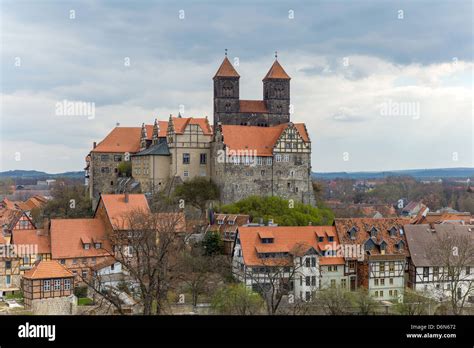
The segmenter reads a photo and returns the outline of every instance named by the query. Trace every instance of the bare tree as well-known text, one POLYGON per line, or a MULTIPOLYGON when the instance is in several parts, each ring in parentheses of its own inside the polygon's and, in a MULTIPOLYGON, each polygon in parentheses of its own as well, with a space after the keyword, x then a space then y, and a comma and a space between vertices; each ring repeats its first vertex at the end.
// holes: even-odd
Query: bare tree
POLYGON ((313 302, 315 306, 320 308, 327 314, 336 315, 349 314, 349 309, 353 306, 351 293, 346 290, 342 288, 337 287, 335 288, 328 288, 320 290, 316 293, 313 302))
MULTIPOLYGON (((108 252, 112 258, 120 263, 128 275, 132 287, 136 289, 134 296, 138 303, 143 308, 142 315, 162 314, 166 304, 168 291, 178 275, 178 253, 184 248, 183 225, 184 227, 183 215, 176 211, 170 210, 154 213, 136 210, 122 216, 120 220, 115 222, 113 231, 109 233, 108 238, 113 249, 108 252)), ((86 282, 95 292, 103 297, 116 308, 118 312, 123 314, 123 291, 110 287, 104 287, 104 281, 96 272, 93 278, 86 282)))
POLYGON ((447 290, 443 287, 439 290, 443 295, 447 295, 452 312, 456 315, 462 314, 463 310, 470 298, 474 297, 474 276, 471 269, 474 264, 474 250, 473 235, 474 231, 468 231, 467 228, 465 232, 456 230, 440 232, 433 243, 429 244, 426 252, 433 264, 439 267, 439 282, 447 285, 447 290))

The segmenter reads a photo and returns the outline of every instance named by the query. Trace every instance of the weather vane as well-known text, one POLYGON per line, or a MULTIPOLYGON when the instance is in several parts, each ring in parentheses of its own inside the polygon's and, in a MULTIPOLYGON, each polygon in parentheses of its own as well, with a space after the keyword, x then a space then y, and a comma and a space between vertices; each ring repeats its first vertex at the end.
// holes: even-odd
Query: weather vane
POLYGON ((225 55, 227 58, 227 53, 228 49, 226 47, 225 49, 225 55))
POLYGON ((278 55, 278 53, 279 52, 275 51, 275 59, 277 59, 278 55))

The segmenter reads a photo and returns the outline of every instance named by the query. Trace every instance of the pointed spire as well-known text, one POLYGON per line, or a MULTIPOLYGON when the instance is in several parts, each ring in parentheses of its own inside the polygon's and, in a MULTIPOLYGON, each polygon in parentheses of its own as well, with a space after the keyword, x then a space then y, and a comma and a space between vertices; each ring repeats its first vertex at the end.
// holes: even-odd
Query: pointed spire
POLYGON ((215 75, 214 78, 219 77, 240 77, 240 76, 235 69, 227 57, 227 50, 223 61, 215 75))
POLYGON ((289 75, 288 75, 280 64, 277 59, 277 51, 275 51, 275 60, 272 66, 266 75, 263 80, 270 79, 291 79, 289 75))

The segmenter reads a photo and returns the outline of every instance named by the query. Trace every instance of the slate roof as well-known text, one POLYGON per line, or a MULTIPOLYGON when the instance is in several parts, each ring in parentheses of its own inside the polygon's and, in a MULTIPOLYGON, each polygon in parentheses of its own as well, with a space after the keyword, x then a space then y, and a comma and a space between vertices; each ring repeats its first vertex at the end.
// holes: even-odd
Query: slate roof
POLYGON ((150 146, 150 147, 135 154, 132 156, 139 156, 156 155, 169 156, 170 154, 169 148, 167 143, 168 142, 164 141, 154 145, 150 146))

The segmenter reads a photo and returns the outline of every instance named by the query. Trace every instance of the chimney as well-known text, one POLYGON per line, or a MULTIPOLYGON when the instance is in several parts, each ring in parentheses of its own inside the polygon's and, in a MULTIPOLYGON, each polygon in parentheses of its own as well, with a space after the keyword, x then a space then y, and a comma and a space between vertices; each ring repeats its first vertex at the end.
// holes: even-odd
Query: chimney
POLYGON ((124 194, 124 199, 125 203, 128 203, 129 201, 129 194, 130 193, 126 192, 124 194))
POLYGON ((97 145, 97 144, 94 140, 93 145, 93 149, 95 149, 97 145))

